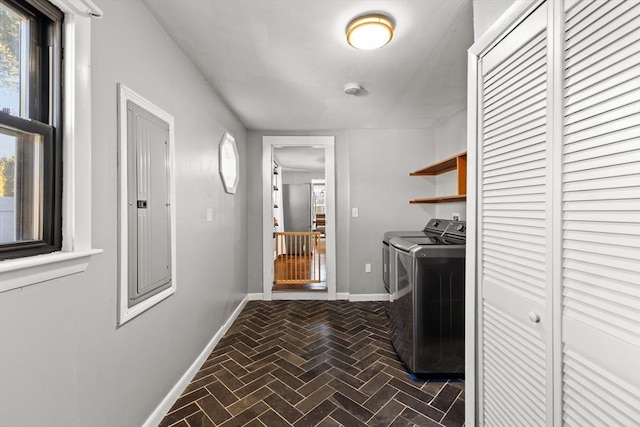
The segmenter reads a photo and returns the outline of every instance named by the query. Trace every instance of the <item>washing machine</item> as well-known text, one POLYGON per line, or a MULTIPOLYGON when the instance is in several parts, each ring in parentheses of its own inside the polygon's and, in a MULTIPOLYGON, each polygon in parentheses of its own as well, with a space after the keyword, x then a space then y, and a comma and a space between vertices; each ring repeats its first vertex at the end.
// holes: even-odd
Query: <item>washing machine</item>
POLYGON ((440 235, 426 235, 419 237, 391 237, 390 242, 390 264, 394 266, 394 278, 389 280, 395 289, 393 302, 390 309, 391 339, 399 358, 411 373, 431 377, 464 377, 464 318, 466 227, 464 222, 458 221, 438 220, 445 229, 440 235))

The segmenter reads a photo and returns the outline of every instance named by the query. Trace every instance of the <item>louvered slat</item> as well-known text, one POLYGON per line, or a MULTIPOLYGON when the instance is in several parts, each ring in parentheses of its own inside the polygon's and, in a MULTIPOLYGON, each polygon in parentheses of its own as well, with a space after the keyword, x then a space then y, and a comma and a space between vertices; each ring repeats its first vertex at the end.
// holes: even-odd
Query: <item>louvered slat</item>
POLYGON ((503 76, 518 65, 515 65, 518 63, 522 63, 522 57, 530 55, 534 51, 536 50, 535 46, 540 46, 541 42, 545 39, 546 35, 544 31, 540 30, 524 43, 522 48, 515 54, 503 59, 503 61, 498 63, 493 69, 483 69, 485 87, 489 88, 495 85, 500 76, 503 76))
POLYGON ((576 20, 583 19, 586 14, 590 13, 588 8, 592 5, 599 0, 565 0, 564 4, 565 10, 565 26, 571 26, 575 25, 576 20))
POLYGON ((494 96, 484 99, 484 107, 488 115, 490 115, 495 111, 499 110, 502 106, 525 94, 530 94, 532 89, 539 87, 539 83, 544 80, 546 70, 543 61, 537 66, 539 67, 529 69, 527 74, 522 79, 512 86, 505 88, 505 93, 495 93, 494 96))
POLYGON ((612 375, 607 366, 587 358, 577 352, 570 347, 565 347, 564 352, 563 368, 564 382, 563 398, 564 410, 563 418, 568 425, 577 425, 567 422, 571 419, 585 420, 579 426, 596 425, 619 426, 629 426, 636 425, 640 419, 640 406, 636 405, 640 390, 638 385, 619 375, 612 375))
POLYGON ((608 29, 614 24, 613 28, 617 28, 633 17, 624 14, 624 11, 634 6, 633 3, 625 0, 610 0, 591 3, 585 10, 585 15, 580 19, 567 20, 565 32, 566 47, 570 47, 578 43, 583 43, 592 42, 601 38, 605 35, 608 29))
POLYGON ((494 84, 487 84, 485 92, 485 100, 489 101, 498 95, 501 99, 504 93, 509 93, 512 87, 517 86, 527 74, 528 71, 535 70, 539 70, 544 68, 545 61, 545 40, 542 36, 536 45, 532 46, 531 50, 524 55, 518 58, 512 63, 510 68, 499 74, 493 80, 494 84))
POLYGON ((562 215, 562 323, 572 325, 563 334, 563 376, 562 417, 567 426, 625 426, 637 424, 640 414, 640 3, 635 1, 607 2, 579 2, 565 15, 567 32, 562 188, 563 192, 562 215), (603 351, 601 343, 615 343, 626 350, 603 351))
POLYGON ((484 401, 484 410, 486 417, 498 426, 538 426, 544 424, 545 404, 545 355, 544 344, 539 336, 527 329, 520 327, 520 321, 506 314, 500 309, 485 301, 483 309, 486 324, 483 330, 484 365, 483 370, 484 381, 483 386, 485 392, 484 401))

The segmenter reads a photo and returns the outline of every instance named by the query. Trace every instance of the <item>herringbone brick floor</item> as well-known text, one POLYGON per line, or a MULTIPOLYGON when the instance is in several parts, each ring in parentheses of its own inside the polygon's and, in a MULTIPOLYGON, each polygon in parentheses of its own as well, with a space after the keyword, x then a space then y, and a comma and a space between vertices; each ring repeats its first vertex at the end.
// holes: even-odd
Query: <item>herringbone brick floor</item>
POLYGON ((415 426, 462 426, 464 422, 464 394, 462 382, 433 381, 412 381, 397 359, 389 340, 389 328, 384 302, 308 301, 255 301, 248 304, 161 423, 160 427, 241 426, 415 426))

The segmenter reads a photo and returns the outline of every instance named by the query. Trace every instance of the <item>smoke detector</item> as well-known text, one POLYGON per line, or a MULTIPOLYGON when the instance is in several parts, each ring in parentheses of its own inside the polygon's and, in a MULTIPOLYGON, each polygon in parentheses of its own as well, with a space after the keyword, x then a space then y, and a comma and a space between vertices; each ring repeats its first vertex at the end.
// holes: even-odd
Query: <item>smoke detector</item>
POLYGON ((344 88, 344 93, 348 95, 357 95, 362 91, 362 87, 359 84, 355 83, 347 83, 344 88))

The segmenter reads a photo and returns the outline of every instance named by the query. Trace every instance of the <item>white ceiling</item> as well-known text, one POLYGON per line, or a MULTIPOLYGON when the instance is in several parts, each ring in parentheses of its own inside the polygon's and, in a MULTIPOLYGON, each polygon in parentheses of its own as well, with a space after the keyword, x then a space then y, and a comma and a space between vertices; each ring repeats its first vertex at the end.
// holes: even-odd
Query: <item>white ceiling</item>
POLYGON ((325 148, 305 147, 297 147, 278 147, 274 148, 273 153, 275 159, 283 170, 296 171, 324 171, 325 167, 325 148))
POLYGON ((425 128, 434 126, 464 108, 466 103, 466 50, 473 42, 472 0, 144 0, 180 46, 247 128, 265 130, 319 130, 365 128, 425 128), (345 28, 354 17, 370 11, 385 12, 397 23, 394 38, 386 47, 374 51, 360 51, 352 48, 345 42, 345 28), (365 90, 358 96, 344 95, 343 88, 347 82, 359 83, 365 90))

